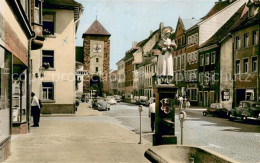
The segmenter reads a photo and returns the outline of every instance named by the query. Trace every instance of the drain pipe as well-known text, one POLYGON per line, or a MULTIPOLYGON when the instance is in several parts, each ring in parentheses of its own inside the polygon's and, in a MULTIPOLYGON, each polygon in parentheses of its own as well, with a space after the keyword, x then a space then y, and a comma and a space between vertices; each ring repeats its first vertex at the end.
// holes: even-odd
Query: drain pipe
POLYGON ((27 88, 26 92, 27 100, 26 98, 27 109, 26 114, 26 118, 28 125, 28 132, 30 133, 31 114, 31 89, 32 85, 31 74, 32 70, 30 69, 32 69, 31 54, 31 47, 33 39, 37 38, 35 34, 33 37, 29 39, 28 44, 28 54, 27 59, 28 57, 28 63, 27 63, 28 65, 26 77, 27 77, 26 84, 26 90, 27 88))

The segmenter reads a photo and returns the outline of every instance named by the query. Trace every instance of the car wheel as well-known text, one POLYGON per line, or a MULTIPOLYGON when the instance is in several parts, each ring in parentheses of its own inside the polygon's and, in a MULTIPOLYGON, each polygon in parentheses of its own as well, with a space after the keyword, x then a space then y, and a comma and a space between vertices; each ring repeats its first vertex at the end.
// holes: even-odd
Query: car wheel
POLYGON ((231 117, 231 113, 228 113, 228 116, 227 114, 229 121, 233 121, 234 119, 235 118, 231 117))
POLYGON ((242 116, 241 118, 243 122, 243 123, 247 123, 247 117, 246 116, 242 116))
POLYGON ((207 112, 203 112, 203 116, 207 116, 207 112))

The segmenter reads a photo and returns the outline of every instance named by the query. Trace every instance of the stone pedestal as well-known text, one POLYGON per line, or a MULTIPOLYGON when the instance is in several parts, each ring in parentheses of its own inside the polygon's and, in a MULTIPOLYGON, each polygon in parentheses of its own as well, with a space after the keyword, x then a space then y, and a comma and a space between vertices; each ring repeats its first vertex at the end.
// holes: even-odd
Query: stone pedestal
POLYGON ((162 105, 161 100, 166 98, 174 100, 173 101, 175 104, 177 89, 178 88, 171 84, 167 85, 166 84, 162 84, 160 85, 156 85, 156 87, 154 87, 154 91, 156 103, 156 107, 155 124, 155 133, 153 136, 153 145, 173 144, 177 144, 177 138, 175 135, 175 110, 174 105, 173 103, 172 108, 171 112, 167 113, 166 113, 161 109, 162 105))

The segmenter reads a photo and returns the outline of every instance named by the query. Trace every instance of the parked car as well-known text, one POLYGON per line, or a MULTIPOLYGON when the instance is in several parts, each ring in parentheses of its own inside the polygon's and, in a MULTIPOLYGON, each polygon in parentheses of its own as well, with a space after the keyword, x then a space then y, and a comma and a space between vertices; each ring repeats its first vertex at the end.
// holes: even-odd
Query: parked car
POLYGON ((218 103, 212 103, 209 108, 208 107, 206 111, 203 111, 203 115, 205 116, 210 115, 215 116, 219 116, 226 117, 228 112, 228 110, 224 108, 222 104, 218 103))
POLYGON ((117 102, 113 96, 107 96, 106 99, 107 102, 112 105, 117 104, 117 102))
POLYGON ((150 97, 150 99, 146 101, 146 105, 148 106, 156 99, 154 97, 150 97))
POLYGON ((131 99, 131 103, 134 104, 139 104, 139 96, 135 96, 133 97, 135 98, 131 99))
POLYGON ((93 103, 95 103, 93 106, 94 109, 101 111, 106 111, 110 110, 110 104, 104 100, 97 100, 93 103))
POLYGON ((244 122, 247 122, 249 120, 260 120, 260 102, 252 101, 241 101, 239 104, 239 106, 235 108, 230 110, 228 114, 228 116, 229 120, 240 119, 244 122))
POLYGON ((139 99, 139 104, 142 105, 146 105, 146 101, 148 100, 148 97, 144 96, 140 96, 139 99))
POLYGON ((122 100, 120 95, 114 95, 114 97, 117 102, 121 102, 122 100))

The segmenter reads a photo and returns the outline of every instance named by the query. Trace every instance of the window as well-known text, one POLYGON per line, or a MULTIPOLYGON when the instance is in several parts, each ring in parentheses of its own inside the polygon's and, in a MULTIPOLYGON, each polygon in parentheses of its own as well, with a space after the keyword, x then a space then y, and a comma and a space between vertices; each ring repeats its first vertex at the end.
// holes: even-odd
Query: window
POLYGON ((252 72, 256 72, 257 70, 257 57, 252 57, 252 72))
POLYGON ((199 77, 199 82, 201 86, 203 83, 203 77, 204 79, 203 74, 203 72, 200 72, 199 77))
POLYGON ((182 65, 186 64, 185 63, 185 55, 182 55, 182 65))
POLYGON ((205 84, 206 85, 208 85, 210 80, 210 73, 209 72, 205 72, 205 78, 204 76, 205 84))
POLYGON ((236 63, 236 74, 239 74, 240 72, 240 60, 237 60, 236 63))
POLYGON ((205 65, 209 65, 210 57, 208 52, 205 56, 205 65))
POLYGON ((258 41, 257 35, 257 31, 255 31, 257 30, 253 31, 252 36, 252 45, 256 45, 258 41))
POLYGON ((193 34, 192 39, 191 45, 192 44, 194 44, 195 40, 195 36, 193 34))
POLYGON ((248 73, 248 59, 244 59, 243 62, 243 73, 248 73))
POLYGON ((196 32, 195 37, 195 44, 199 43, 198 42, 198 34, 196 32))
POLYGON ((191 37, 188 37, 188 45, 192 44, 191 43, 191 37))
POLYGON ((194 63, 197 63, 198 52, 195 52, 193 56, 193 59, 194 63))
POLYGON ((175 70, 177 67, 177 60, 178 59, 174 58, 174 64, 175 70))
POLYGON ((99 58, 96 58, 96 62, 98 63, 99 62, 99 58))
POLYGON ((96 72, 98 72, 98 67, 96 67, 96 72))
POLYGON ((216 52, 215 51, 211 53, 211 64, 215 64, 216 60, 216 52))
POLYGON ((45 100, 54 100, 54 83, 50 82, 43 82, 42 85, 42 99, 45 100))
POLYGON ((240 36, 237 36, 236 39, 236 49, 240 49, 240 42, 241 44, 240 36))
POLYGON ((181 59, 182 58, 178 57, 178 64, 177 62, 178 66, 177 68, 180 68, 180 63, 181 59))
POLYGON ((197 89, 191 89, 190 94, 190 100, 192 101, 196 101, 197 99, 197 89))
POLYGON ((55 28, 54 23, 54 13, 43 13, 43 32, 45 35, 49 35, 50 34, 54 35, 55 30, 53 29, 55 28))
POLYGON ((52 50, 42 50, 42 64, 43 68, 46 63, 50 64, 49 65, 49 68, 54 68, 54 51, 52 50))
POLYGON ((244 35, 244 47, 248 47, 249 45, 249 40, 248 33, 247 33, 245 34, 244 35))
POLYGON ((214 84, 215 84, 216 77, 215 76, 215 70, 212 70, 211 73, 211 83, 214 84))
POLYGON ((203 66, 204 64, 204 55, 202 55, 204 54, 200 55, 200 66, 203 66))

